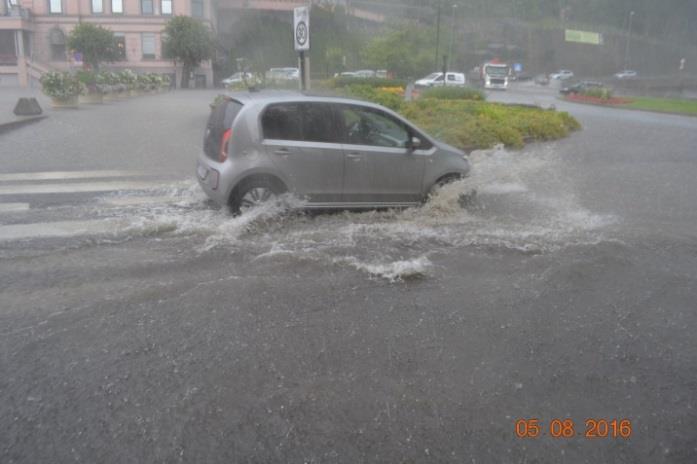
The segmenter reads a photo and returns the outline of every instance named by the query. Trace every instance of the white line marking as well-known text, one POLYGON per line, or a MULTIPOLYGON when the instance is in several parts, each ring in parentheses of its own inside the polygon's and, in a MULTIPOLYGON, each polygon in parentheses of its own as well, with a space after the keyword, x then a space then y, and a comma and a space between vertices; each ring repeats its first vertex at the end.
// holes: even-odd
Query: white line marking
POLYGON ((171 186, 171 183, 159 182, 147 182, 125 181, 123 182, 115 181, 113 182, 69 183, 67 184, 21 184, 0 186, 0 195, 36 194, 59 193, 103 192, 106 191, 131 190, 146 190, 166 186, 171 186))
POLYGON ((147 174, 136 171, 114 170, 96 170, 94 171, 60 171, 40 172, 18 173, 0 173, 0 181, 20 181, 43 180, 81 179, 88 178, 122 177, 131 176, 143 176, 147 174))
POLYGON ((129 206, 151 204, 167 204, 179 201, 182 199, 170 196, 127 196, 125 197, 120 197, 104 198, 101 202, 115 206, 129 206))
POLYGON ((123 220, 113 219, 102 219, 98 220, 72 221, 63 221, 0 226, 0 241, 6 241, 37 238, 56 237, 68 237, 80 235, 113 233, 123 228, 123 220))
POLYGON ((17 212, 29 210, 30 206, 29 203, 0 203, 0 213, 17 212))

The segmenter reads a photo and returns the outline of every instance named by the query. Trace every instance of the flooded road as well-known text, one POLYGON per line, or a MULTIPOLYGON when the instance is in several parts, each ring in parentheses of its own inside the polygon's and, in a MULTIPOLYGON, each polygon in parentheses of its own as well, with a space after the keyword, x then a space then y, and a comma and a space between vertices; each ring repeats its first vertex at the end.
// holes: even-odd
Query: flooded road
MULTIPOLYGON (((420 209, 312 214, 270 208, 238 219, 210 205, 191 177, 210 94, 200 92, 178 93, 119 103, 143 124, 143 132, 102 144, 126 125, 103 129, 118 108, 107 106, 48 119, 30 154, 8 159, 0 177, 0 375, 0 461, 5 462, 517 462, 694 462, 697 452, 697 345, 694 341, 697 293, 697 119, 588 107, 558 102, 548 90, 527 89, 491 95, 494 100, 553 103, 578 117, 585 129, 565 140, 510 152, 500 148, 472 153, 473 176, 447 188, 420 209), (565 439, 544 435, 531 440, 515 437, 517 419, 573 419, 577 435, 565 439), (632 438, 585 438, 588 419, 630 419, 632 438), (90 119, 98 126, 94 133, 63 141, 63 135, 90 119), (478 200, 464 210, 457 202, 459 193, 476 187, 478 200), (36 175, 36 159, 52 147, 56 153, 36 175)), ((26 128, 0 138, 0 151, 12 154, 30 134, 26 128)))

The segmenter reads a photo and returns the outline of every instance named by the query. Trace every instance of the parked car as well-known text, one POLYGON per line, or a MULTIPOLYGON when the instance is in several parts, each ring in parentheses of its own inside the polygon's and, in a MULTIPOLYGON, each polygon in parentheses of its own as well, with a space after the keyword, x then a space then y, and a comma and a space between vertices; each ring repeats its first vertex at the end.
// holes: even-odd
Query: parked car
POLYGON ((638 77, 638 75, 637 71, 631 70, 624 70, 614 74, 614 78, 622 80, 627 79, 633 79, 638 77))
POLYGON ((565 95, 582 93, 586 90, 593 88, 603 88, 604 84, 600 82, 594 81, 582 81, 575 84, 569 86, 563 87, 560 91, 560 93, 565 95))
MULTIPOLYGON (((444 77, 442 72, 436 72, 414 82, 416 87, 430 87, 439 85, 443 85, 444 77)), ((445 85, 450 86, 464 86, 466 83, 465 73, 447 72, 445 76, 445 85)))
POLYGON ((546 86, 549 85, 549 78, 544 74, 538 74, 534 79, 535 84, 540 85, 546 86))
POLYGON ((393 111, 373 103, 343 98, 307 96, 297 92, 266 91, 229 93, 211 112, 205 131, 203 150, 197 161, 197 179, 206 194, 218 204, 227 206, 237 215, 274 199, 286 191, 305 199, 307 208, 372 208, 416 206, 426 199, 435 187, 468 175, 470 166, 463 152, 435 139, 393 111))
POLYGON ((387 70, 377 70, 376 73, 375 77, 385 79, 389 78, 389 74, 387 70))
POLYGON ((228 86, 243 83, 244 81, 248 81, 252 79, 253 75, 247 72, 237 72, 227 78, 221 80, 221 84, 228 86))
POLYGON ((269 69, 266 74, 266 78, 270 80, 299 80, 299 69, 292 67, 284 67, 282 68, 273 68, 269 69))
POLYGON ((550 74, 549 78, 552 80, 566 80, 574 77, 574 73, 571 71, 562 69, 555 73, 551 74, 550 74))
POLYGON ((359 71, 355 71, 356 77, 365 78, 370 78, 375 77, 376 73, 372 70, 357 70, 359 71))

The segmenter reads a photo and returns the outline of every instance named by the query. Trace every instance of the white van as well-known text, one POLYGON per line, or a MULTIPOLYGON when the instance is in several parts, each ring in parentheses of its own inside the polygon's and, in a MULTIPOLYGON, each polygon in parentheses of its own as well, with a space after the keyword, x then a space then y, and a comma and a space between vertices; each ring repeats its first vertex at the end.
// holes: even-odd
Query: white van
MULTIPOLYGON (((431 87, 440 85, 442 86, 444 82, 443 73, 441 72, 436 72, 416 81, 415 84, 416 87, 431 87)), ((445 75, 445 86, 465 86, 466 82, 465 73, 447 72, 445 75)))

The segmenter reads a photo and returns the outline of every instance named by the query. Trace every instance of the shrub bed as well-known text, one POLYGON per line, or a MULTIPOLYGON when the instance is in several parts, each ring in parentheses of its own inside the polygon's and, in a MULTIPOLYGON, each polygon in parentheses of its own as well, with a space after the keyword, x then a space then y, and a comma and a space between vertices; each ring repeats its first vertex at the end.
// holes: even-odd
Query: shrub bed
POLYGON ((521 148, 526 142, 555 140, 566 136, 572 131, 580 128, 580 124, 567 113, 541 109, 465 100, 439 100, 430 98, 406 103, 401 107, 401 113, 406 117, 434 136, 448 143, 464 150, 488 148, 502 142, 506 147, 521 148))
POLYGON ((437 87, 432 87, 422 91, 420 94, 420 98, 432 98, 448 100, 465 100, 484 101, 486 98, 485 94, 481 90, 468 87, 448 87, 441 86, 437 87))

